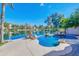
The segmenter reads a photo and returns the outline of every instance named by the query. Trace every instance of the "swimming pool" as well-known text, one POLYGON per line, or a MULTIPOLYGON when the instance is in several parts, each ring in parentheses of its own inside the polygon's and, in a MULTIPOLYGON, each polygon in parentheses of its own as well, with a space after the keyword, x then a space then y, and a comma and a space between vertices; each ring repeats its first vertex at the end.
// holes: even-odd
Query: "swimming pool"
POLYGON ((14 40, 25 37, 25 34, 18 34, 14 36, 11 36, 10 38, 8 37, 3 38, 6 40, 14 40))
POLYGON ((65 39, 77 39, 76 35, 72 34, 68 34, 64 35, 54 35, 54 37, 56 37, 60 39, 64 38, 65 39))
POLYGON ((47 36, 42 36, 38 38, 39 42, 40 45, 48 47, 54 47, 59 45, 58 38, 57 37, 49 36, 45 37, 47 36))
POLYGON ((71 34, 67 34, 63 36, 57 35, 51 36, 47 36, 47 37, 43 35, 44 36, 41 36, 38 38, 39 42, 40 45, 48 47, 51 47, 59 45, 59 44, 58 40, 61 39, 72 40, 77 39, 76 36, 77 35, 71 34))

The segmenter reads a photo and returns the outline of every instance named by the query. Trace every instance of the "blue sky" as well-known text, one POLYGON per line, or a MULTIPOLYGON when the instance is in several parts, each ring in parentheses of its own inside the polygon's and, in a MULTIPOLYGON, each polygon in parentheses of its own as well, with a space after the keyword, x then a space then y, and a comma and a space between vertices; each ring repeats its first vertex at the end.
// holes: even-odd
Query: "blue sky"
MULTIPOLYGON (((73 12, 75 12, 73 11, 77 8, 79 8, 79 4, 69 3, 71 4, 65 3, 43 3, 45 4, 41 3, 14 3, 14 9, 13 10, 9 7, 11 6, 6 5, 5 19, 5 21, 10 23, 17 24, 25 24, 26 23, 34 25, 36 24, 37 25, 43 25, 41 24, 45 25, 45 23, 44 22, 47 17, 48 16, 52 14, 53 13, 57 12, 61 14, 64 14, 65 17, 69 17, 69 15, 73 12)), ((1 12, 1 3, 0 5, 0 14, 1 12)))

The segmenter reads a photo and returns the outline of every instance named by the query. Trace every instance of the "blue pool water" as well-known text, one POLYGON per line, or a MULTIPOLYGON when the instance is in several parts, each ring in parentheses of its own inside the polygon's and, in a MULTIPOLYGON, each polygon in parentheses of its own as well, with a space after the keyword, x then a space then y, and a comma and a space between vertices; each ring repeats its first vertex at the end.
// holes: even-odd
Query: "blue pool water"
POLYGON ((42 36, 38 38, 39 42, 40 45, 48 47, 51 47, 59 45, 58 38, 51 36, 46 36, 48 37, 44 36, 42 36))
POLYGON ((11 36, 10 38, 4 38, 7 40, 14 40, 25 37, 25 34, 19 34, 15 36, 11 36))
POLYGON ((77 36, 72 34, 68 34, 63 36, 56 35, 52 36, 49 36, 45 37, 47 36, 42 36, 38 38, 39 42, 40 45, 48 47, 51 47, 59 45, 58 39, 62 39, 63 38, 67 40, 68 38, 68 40, 71 39, 78 39, 75 37, 77 36))
POLYGON ((67 34, 62 36, 58 35, 54 35, 54 37, 56 37, 60 39, 64 38, 65 39, 77 39, 76 35, 72 34, 67 34))
POLYGON ((16 39, 25 37, 25 35, 21 34, 19 35, 13 36, 9 39, 13 40, 17 40, 16 39))
MULTIPOLYGON (((62 36, 57 35, 51 36, 44 36, 43 33, 39 33, 38 36, 41 35, 43 36, 38 37, 39 43, 40 45, 48 47, 54 47, 59 45, 59 44, 58 40, 63 38, 66 39, 77 39, 75 35, 69 34, 62 36)), ((15 36, 11 36, 10 38, 5 38, 8 40, 14 40, 25 37, 27 35, 23 34, 19 34, 15 36)))

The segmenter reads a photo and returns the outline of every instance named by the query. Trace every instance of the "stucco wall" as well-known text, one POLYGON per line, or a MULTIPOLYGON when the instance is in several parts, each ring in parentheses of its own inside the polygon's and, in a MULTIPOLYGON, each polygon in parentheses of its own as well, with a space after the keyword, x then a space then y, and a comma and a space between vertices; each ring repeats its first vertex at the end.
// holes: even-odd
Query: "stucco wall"
POLYGON ((75 28, 68 28, 66 32, 68 34, 75 34, 79 35, 79 27, 75 28))

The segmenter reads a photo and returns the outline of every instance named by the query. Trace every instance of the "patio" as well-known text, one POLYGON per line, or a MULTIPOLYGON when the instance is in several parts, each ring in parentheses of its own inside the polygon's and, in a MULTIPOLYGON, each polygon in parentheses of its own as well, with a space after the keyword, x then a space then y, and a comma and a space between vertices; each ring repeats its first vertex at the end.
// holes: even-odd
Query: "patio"
POLYGON ((37 40, 33 40, 27 39, 28 40, 24 39, 26 40, 21 39, 14 41, 13 41, 6 44, 0 47, 0 55, 3 56, 42 56, 47 54, 53 51, 57 51, 52 54, 53 55, 57 55, 55 56, 60 55, 64 55, 70 53, 72 50, 72 46, 71 48, 70 44, 62 44, 62 42, 59 46, 55 47, 44 47, 40 45, 39 45, 37 40), (61 51, 61 53, 57 52, 60 51, 61 51))

